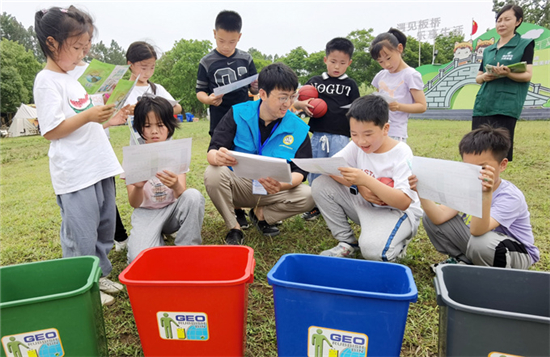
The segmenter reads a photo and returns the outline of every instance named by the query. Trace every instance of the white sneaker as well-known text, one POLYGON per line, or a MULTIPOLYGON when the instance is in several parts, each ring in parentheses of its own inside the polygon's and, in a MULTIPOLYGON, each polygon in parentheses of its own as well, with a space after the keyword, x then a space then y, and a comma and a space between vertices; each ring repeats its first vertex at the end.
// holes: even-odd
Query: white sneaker
POLYGON ((113 304, 115 300, 115 298, 101 291, 100 290, 100 294, 101 304, 104 306, 109 306, 113 304))
POLYGON ((120 242, 115 240, 115 251, 118 251, 116 252, 127 250, 127 247, 128 239, 125 240, 120 242))
POLYGON ((353 247, 349 244, 344 242, 340 242, 338 245, 328 250, 326 250, 320 253, 321 256, 342 257, 350 257, 355 255, 355 253, 360 249, 357 247, 353 247))
POLYGON ((104 277, 103 277, 99 279, 99 285, 100 291, 111 294, 115 294, 120 292, 123 291, 124 287, 123 285, 112 281, 104 277))

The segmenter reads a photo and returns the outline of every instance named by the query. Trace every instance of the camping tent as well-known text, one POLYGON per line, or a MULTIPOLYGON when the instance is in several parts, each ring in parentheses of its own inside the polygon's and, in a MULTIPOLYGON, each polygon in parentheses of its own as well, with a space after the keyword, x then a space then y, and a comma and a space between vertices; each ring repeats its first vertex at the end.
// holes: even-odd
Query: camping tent
POLYGON ((22 103, 12 120, 12 123, 8 130, 9 134, 9 137, 14 137, 28 135, 39 135, 38 126, 37 113, 36 109, 22 103))

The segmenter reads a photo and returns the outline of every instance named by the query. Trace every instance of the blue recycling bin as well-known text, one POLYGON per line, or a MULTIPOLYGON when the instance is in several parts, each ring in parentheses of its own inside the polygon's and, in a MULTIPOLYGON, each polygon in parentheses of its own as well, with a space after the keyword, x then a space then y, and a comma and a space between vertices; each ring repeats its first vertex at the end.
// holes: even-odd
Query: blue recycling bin
POLYGON ((183 115, 181 114, 177 114, 177 119, 181 122, 183 122, 183 115))
POLYGON ((194 116, 192 113, 185 113, 186 117, 186 121, 189 122, 193 122, 194 116))
POLYGON ((410 268, 400 264, 302 254, 285 254, 268 273, 268 283, 273 286, 278 355, 282 357, 293 356, 332 356, 339 357, 390 356, 399 356, 401 349, 410 302, 416 302, 418 293, 410 268))

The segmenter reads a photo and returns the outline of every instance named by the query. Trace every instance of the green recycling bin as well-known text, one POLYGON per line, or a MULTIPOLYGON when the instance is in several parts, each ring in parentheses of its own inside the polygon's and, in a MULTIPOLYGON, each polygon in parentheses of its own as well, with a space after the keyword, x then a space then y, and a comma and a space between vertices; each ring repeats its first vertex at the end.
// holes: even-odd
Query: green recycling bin
POLYGON ((93 256, 83 256, 0 267, 0 330, 2 346, 0 357, 51 357, 74 356, 107 356, 108 352, 98 283, 101 272, 98 258, 93 256))

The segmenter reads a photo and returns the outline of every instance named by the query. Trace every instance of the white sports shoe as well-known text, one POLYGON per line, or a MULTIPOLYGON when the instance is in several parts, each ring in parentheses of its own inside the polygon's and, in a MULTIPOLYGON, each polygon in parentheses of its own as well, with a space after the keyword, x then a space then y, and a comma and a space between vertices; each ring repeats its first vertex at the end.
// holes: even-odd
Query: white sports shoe
POLYGON ((340 242, 338 245, 328 250, 326 250, 320 253, 320 255, 324 256, 339 257, 351 257, 355 255, 355 254, 359 249, 358 247, 354 247, 349 244, 344 242, 340 242))
POLYGON ((115 300, 115 298, 101 291, 100 290, 100 294, 101 304, 104 306, 109 306, 113 304, 115 300))
POLYGON ((115 240, 115 251, 118 251, 116 252, 127 250, 127 247, 128 239, 125 240, 120 242, 115 240))
POLYGON ((104 277, 103 277, 99 279, 99 285, 100 291, 111 294, 115 294, 120 292, 123 291, 124 287, 123 285, 112 281, 104 277))

